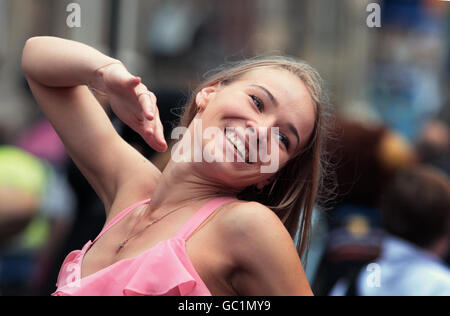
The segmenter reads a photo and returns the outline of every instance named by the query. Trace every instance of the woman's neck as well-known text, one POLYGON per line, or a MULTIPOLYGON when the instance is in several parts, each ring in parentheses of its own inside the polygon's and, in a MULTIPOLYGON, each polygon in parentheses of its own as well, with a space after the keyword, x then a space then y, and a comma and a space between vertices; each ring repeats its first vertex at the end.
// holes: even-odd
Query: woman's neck
POLYGON ((198 174, 194 170, 192 163, 177 163, 170 161, 162 173, 157 185, 152 195, 151 211, 162 207, 167 208, 175 207, 184 203, 205 201, 220 196, 234 196, 238 194, 238 190, 229 187, 225 187, 223 184, 215 183, 207 179, 203 178, 198 174))

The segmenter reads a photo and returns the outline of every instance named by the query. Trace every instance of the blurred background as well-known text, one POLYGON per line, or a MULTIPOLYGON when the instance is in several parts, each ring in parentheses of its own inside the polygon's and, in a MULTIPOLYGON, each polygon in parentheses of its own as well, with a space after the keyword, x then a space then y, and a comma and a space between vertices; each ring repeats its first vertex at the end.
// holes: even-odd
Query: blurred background
MULTIPOLYGON (((335 117, 330 128, 334 133, 327 145, 331 171, 326 181, 336 188, 325 204, 318 204, 314 218, 313 235, 306 270, 315 295, 414 295, 404 290, 419 284, 428 284, 422 295, 450 294, 448 247, 450 237, 448 175, 450 168, 450 1, 432 0, 245 0, 94 0, 0 0, 0 295, 50 295, 54 290, 59 267, 70 250, 79 249, 99 233, 105 220, 101 203, 65 152, 62 144, 34 101, 21 70, 21 54, 25 41, 32 36, 49 35, 80 41, 124 62, 130 72, 143 78, 143 82, 157 95, 165 131, 169 136, 179 110, 206 72, 227 62, 263 54, 291 55, 305 60, 318 70, 326 82, 335 117), (80 27, 69 27, 67 6, 72 3, 80 4, 80 27), (366 265, 375 262, 381 273, 368 269, 366 265), (412 266, 408 273, 404 273, 406 263, 412 266), (436 280, 427 275, 439 275, 436 280)), ((117 132, 162 169, 167 158, 156 155, 140 138, 111 114, 117 132)))

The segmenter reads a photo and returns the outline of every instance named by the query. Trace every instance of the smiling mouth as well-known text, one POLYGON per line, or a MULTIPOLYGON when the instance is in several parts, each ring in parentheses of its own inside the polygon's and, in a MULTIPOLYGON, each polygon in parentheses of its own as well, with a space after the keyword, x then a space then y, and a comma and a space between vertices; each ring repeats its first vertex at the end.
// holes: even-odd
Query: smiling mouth
POLYGON ((239 156, 243 159, 246 164, 253 164, 253 163, 249 161, 249 154, 248 149, 245 144, 241 141, 240 137, 233 131, 228 131, 225 133, 225 137, 234 148, 239 156))

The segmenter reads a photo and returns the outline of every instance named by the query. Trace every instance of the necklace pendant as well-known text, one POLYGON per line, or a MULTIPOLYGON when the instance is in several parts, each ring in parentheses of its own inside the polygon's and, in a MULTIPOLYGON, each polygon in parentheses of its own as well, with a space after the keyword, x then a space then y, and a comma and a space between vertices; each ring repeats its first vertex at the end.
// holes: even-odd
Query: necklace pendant
POLYGON ((125 243, 126 242, 121 242, 119 245, 118 250, 117 248, 117 252, 118 252, 124 247, 125 243))

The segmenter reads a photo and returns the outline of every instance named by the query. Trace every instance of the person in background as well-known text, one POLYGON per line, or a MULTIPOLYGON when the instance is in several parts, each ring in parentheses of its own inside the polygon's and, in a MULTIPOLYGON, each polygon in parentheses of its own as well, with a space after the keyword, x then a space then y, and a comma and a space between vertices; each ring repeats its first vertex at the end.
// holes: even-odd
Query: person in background
POLYGON ((426 124, 421 132, 417 146, 417 149, 421 163, 434 166, 449 174, 450 174, 450 128, 443 120, 437 119, 432 119, 426 124))
MULTIPOLYGON (((419 156, 420 163, 430 165, 435 167, 450 175, 450 138, 449 115, 448 110, 443 110, 439 115, 427 122, 421 132, 417 146, 417 149, 419 156)), ((450 266, 450 252, 449 252, 445 261, 448 266, 450 266)), ((450 107, 444 107, 445 109, 450 107)))
POLYGON ((53 172, 51 167, 38 158, 17 147, 9 145, 0 145, 0 152, 0 275, 0 295, 31 295, 30 283, 40 250, 46 242, 50 232, 49 221, 52 216, 48 214, 45 199, 49 190, 53 172))
POLYGON ((408 168, 416 164, 417 156, 413 146, 396 132, 381 124, 362 123, 340 115, 335 118, 331 140, 327 145, 331 166, 335 180, 335 195, 329 199, 326 220, 327 231, 325 250, 323 254, 319 268, 314 279, 313 291, 318 295, 329 295, 338 280, 347 279, 354 280, 363 267, 377 259, 380 254, 383 233, 380 222, 379 205, 383 190, 398 172, 404 168, 408 168))
POLYGON ((449 249, 450 241, 450 183, 448 177, 439 170, 426 166, 420 166, 403 172, 398 175, 387 189, 382 201, 381 212, 383 226, 389 235, 384 239, 381 258, 376 262, 379 266, 380 283, 367 281, 373 279, 373 272, 363 269, 355 285, 356 294, 366 296, 389 296, 393 295, 402 296, 430 296, 439 295, 446 296, 450 295, 450 270, 442 261, 449 249))

